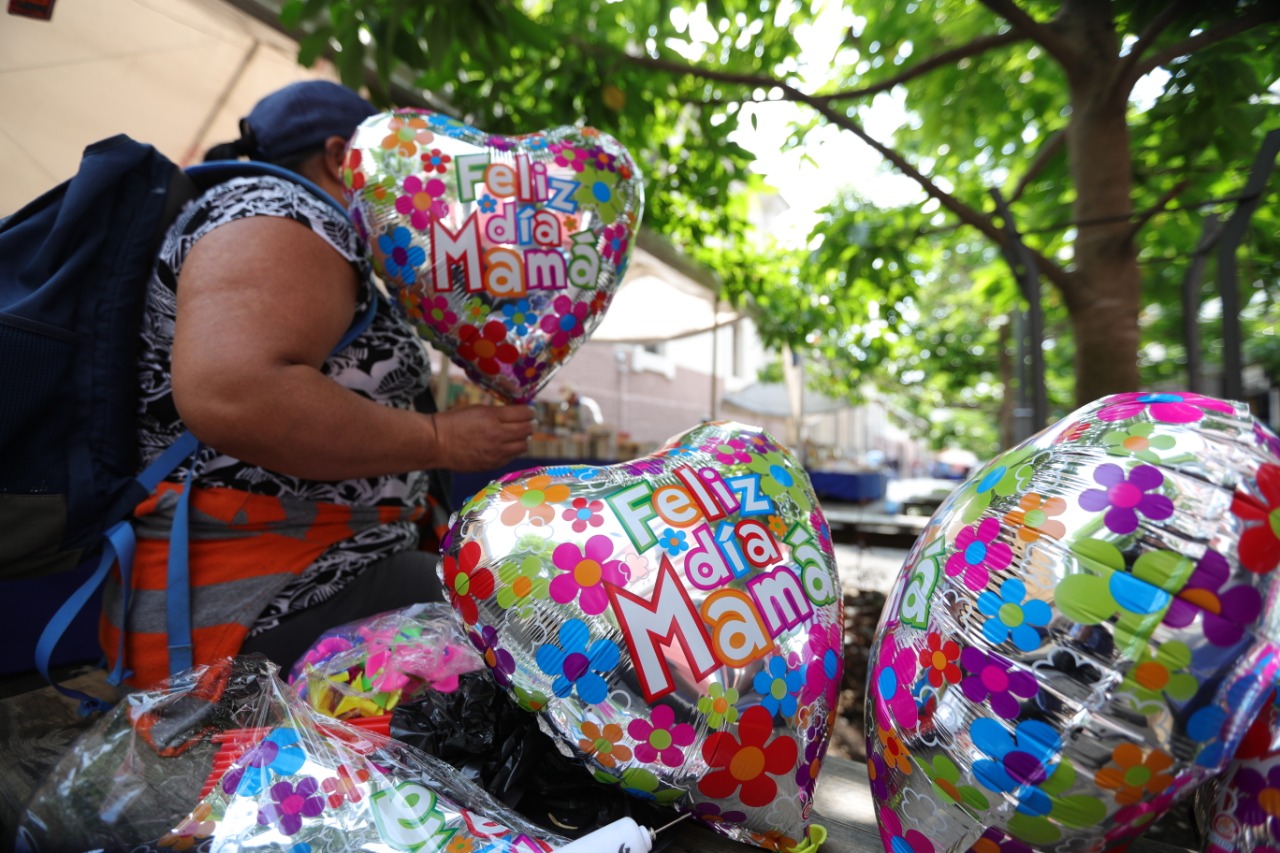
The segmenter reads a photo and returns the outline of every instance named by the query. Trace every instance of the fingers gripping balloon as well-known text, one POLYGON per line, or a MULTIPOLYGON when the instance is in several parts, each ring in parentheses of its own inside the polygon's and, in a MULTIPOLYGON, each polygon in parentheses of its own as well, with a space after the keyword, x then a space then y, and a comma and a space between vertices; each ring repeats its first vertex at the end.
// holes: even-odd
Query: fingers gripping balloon
POLYGON ((573 466, 535 470, 487 487, 460 510, 448 538, 442 563, 447 593, 495 675, 564 747, 580 755, 601 781, 693 814, 724 834, 768 848, 793 848, 805 838, 816 778, 830 733, 843 662, 841 600, 828 530, 802 466, 764 432, 735 423, 706 424, 672 439, 652 456, 608 468, 573 466))
POLYGON ((353 220, 372 250, 375 267, 421 335, 463 368, 473 381, 509 402, 528 402, 589 337, 602 318, 623 275, 643 211, 643 182, 628 152, 614 138, 591 128, 563 127, 516 137, 493 136, 438 113, 400 110, 372 116, 359 127, 349 145, 344 173, 353 220))
POLYGON ((1280 635, 1271 609, 1280 554, 1280 441, 1249 416, 1246 407, 1192 394, 1123 394, 1099 400, 991 462, 944 502, 913 549, 885 608, 872 652, 867 714, 869 763, 886 851, 1100 850, 1125 843, 1199 785, 1223 771, 1251 723, 1267 703, 1280 663, 1280 635))

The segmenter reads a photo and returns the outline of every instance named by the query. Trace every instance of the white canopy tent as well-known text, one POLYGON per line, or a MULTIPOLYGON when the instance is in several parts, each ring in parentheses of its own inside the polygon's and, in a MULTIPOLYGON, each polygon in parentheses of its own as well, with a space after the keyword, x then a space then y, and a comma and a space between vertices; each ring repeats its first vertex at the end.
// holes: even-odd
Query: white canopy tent
MULTIPOLYGON (((296 64, 297 43, 240 7, 254 4, 221 0, 64 0, 55 6, 51 22, 6 15, 0 30, 0 217, 73 174, 85 145, 118 132, 152 144, 179 164, 197 163, 208 146, 237 137, 238 121, 260 96, 294 80, 316 77, 337 78, 332 68, 322 62, 310 70, 296 64)), ((642 229, 633 251, 630 268, 605 319, 592 338, 597 341, 644 342, 667 340, 713 329, 737 317, 716 299, 717 282, 668 244, 642 229)), ((258 0, 256 10, 269 9, 266 0, 258 0)))

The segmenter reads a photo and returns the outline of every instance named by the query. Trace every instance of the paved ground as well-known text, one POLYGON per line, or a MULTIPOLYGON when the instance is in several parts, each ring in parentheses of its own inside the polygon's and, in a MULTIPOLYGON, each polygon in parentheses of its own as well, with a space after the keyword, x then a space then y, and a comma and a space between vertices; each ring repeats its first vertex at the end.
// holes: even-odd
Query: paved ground
POLYGON ((860 547, 836 543, 834 547, 838 571, 842 586, 846 592, 875 591, 888 594, 909 551, 882 547, 860 547))

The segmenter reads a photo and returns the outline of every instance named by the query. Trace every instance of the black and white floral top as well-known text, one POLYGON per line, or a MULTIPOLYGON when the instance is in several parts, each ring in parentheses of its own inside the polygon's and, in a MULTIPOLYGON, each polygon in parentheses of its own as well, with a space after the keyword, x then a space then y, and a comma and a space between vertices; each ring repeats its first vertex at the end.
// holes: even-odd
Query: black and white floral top
MULTIPOLYGON (((143 467, 176 440, 186 430, 172 401, 170 367, 176 311, 176 285, 184 261, 195 242, 221 224, 251 216, 284 216, 310 228, 357 268, 362 283, 355 316, 361 317, 372 299, 379 304, 370 326, 349 346, 327 358, 322 372, 343 386, 383 404, 409 409, 430 382, 429 359, 416 334, 374 287, 366 252, 350 223, 335 207, 300 186, 276 177, 238 177, 217 185, 187 205, 166 234, 149 285, 144 313, 138 376, 140 397, 138 432, 143 467)), ((272 472, 204 447, 197 457, 195 486, 237 489, 253 493, 343 505, 412 507, 425 505, 430 473, 421 471, 341 482, 309 481, 272 472)), ((276 626, 278 618, 328 599, 372 562, 417 545, 419 532, 414 522, 402 521, 372 528, 332 547, 279 593, 261 614, 251 634, 276 626)), ((182 465, 167 479, 181 483, 188 466, 182 465)), ((376 440, 376 435, 353 440, 376 440)))

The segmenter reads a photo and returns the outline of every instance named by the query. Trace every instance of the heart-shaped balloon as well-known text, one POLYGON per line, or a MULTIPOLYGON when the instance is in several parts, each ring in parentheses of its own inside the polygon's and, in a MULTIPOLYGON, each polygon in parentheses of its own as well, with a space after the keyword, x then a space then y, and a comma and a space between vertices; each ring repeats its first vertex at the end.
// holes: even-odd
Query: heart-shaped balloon
MULTIPOLYGON (((990 462, 944 503, 914 547, 887 602, 872 650, 867 709, 869 767, 886 851, 1037 850, 1065 853, 1120 848, 1205 781, 1224 775, 1244 733, 1267 704, 1280 669, 1280 630, 1275 603, 1280 592, 1280 441, 1250 415, 1246 406, 1188 393, 1130 393, 1101 399, 990 462)), ((1254 825, 1237 850, 1259 850, 1269 830, 1260 808, 1247 815, 1254 825)), ((1240 770, 1246 782, 1235 789, 1256 799, 1265 780, 1256 767, 1240 770)))
POLYGON ((788 849, 806 836, 814 786, 831 731, 842 670, 842 602, 829 531, 803 468, 790 453, 757 427, 711 422, 672 439, 651 456, 609 467, 564 466, 523 472, 487 486, 458 512, 446 541, 442 567, 446 592, 494 674, 563 746, 576 752, 601 781, 694 814, 725 835, 769 848, 788 849))
POLYGON ((437 112, 397 110, 372 116, 358 127, 348 147, 344 175, 353 221, 372 252, 374 266, 420 334, 462 367, 471 379, 507 402, 529 402, 589 337, 602 318, 623 275, 643 211, 643 181, 630 155, 615 138, 591 128, 563 127, 516 137, 494 136, 437 112))

